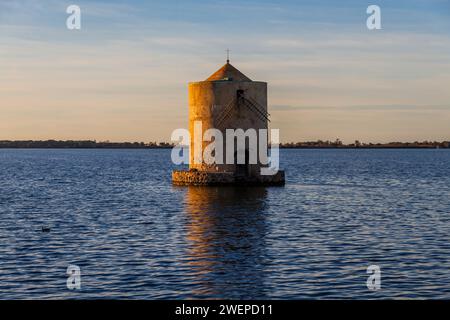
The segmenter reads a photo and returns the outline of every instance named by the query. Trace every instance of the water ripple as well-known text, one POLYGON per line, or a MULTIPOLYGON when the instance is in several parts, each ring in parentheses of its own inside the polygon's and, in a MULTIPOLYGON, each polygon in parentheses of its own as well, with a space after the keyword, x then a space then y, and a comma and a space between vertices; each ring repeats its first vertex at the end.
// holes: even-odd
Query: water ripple
POLYGON ((394 298, 450 298, 450 153, 446 150, 281 150, 282 165, 287 171, 287 185, 283 188, 229 188, 173 187, 170 180, 170 150, 1 150, 0 219, 0 299, 98 299, 109 298, 132 299, 187 299, 202 298, 255 299, 394 298), (82 272, 82 288, 76 292, 66 289, 66 269, 69 264, 80 265, 82 272), (368 290, 366 268, 372 264, 380 265, 382 272, 382 289, 374 292, 368 290), (42 232, 42 227, 49 227, 51 232, 42 232))

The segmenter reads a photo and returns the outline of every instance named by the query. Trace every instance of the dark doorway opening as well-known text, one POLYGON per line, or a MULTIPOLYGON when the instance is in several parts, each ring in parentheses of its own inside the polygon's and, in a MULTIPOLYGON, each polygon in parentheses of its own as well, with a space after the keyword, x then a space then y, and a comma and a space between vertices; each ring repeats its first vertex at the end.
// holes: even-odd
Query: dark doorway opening
POLYGON ((245 163, 243 164, 241 163, 240 165, 238 162, 238 154, 237 150, 234 154, 234 161, 236 168, 236 173, 235 171, 236 176, 243 177, 248 177, 250 174, 249 154, 249 152, 246 148, 245 153, 245 163))

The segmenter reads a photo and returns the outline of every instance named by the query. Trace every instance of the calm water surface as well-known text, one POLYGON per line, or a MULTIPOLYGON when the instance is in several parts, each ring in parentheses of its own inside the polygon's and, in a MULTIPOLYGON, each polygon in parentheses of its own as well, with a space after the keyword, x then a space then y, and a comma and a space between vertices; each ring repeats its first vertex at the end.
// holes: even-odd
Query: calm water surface
POLYGON ((0 299, 114 298, 135 299, 227 298, 231 299, 378 298, 450 298, 450 150, 281 150, 282 167, 286 169, 287 183, 285 187, 261 188, 175 187, 171 185, 170 150, 0 150, 0 299), (71 291, 66 288, 66 270, 70 263, 81 267, 82 290, 71 291), (376 292, 368 291, 366 268, 373 264, 380 265, 382 274, 382 289, 376 292), (42 226, 51 227, 50 233, 41 232, 42 226))

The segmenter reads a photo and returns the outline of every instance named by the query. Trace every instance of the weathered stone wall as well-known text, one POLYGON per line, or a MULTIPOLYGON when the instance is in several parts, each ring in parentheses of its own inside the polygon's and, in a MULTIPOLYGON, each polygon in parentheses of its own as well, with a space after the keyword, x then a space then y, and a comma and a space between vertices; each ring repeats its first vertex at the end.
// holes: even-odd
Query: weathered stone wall
MULTIPOLYGON (((204 163, 200 164, 194 164, 194 138, 202 145, 202 151, 211 142, 203 142, 202 139, 204 132, 209 129, 218 127, 218 120, 226 108, 237 96, 237 90, 243 90, 245 98, 250 98, 257 102, 267 112, 267 83, 254 81, 204 81, 200 82, 194 82, 189 84, 189 128, 191 135, 191 151, 190 168, 202 171, 219 172, 236 172, 235 164, 216 164, 210 166, 204 163), (200 136, 194 136, 194 121, 202 121, 202 132, 200 136)), ((268 124, 266 120, 262 120, 256 116, 254 112, 245 107, 235 107, 227 119, 223 124, 225 128, 222 130, 225 145, 226 140, 225 129, 243 129, 244 131, 251 128, 256 129, 268 129, 268 124)), ((250 175, 255 176, 259 174, 260 168, 260 164, 250 165, 250 175)), ((226 150, 224 144, 224 154, 226 150)), ((257 146, 248 146, 254 148, 257 146)))
POLYGON ((233 184, 235 181, 233 173, 226 173, 220 172, 216 173, 201 171, 195 171, 192 170, 188 171, 173 171, 172 176, 172 180, 174 184, 179 185, 214 185, 233 184))
POLYGON ((270 176, 252 176, 248 177, 236 176, 232 173, 226 172, 211 172, 192 170, 187 171, 173 171, 172 176, 172 180, 175 185, 232 185, 230 184, 239 185, 258 185, 277 186, 281 186, 285 184, 285 176, 284 171, 279 171, 276 175, 270 176))

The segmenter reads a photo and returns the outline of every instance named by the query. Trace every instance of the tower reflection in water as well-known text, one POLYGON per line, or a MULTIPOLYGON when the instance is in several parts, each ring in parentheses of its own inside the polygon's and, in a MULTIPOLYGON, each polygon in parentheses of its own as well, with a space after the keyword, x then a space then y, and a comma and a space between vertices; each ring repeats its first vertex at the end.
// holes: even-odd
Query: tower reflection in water
POLYGON ((266 245, 265 238, 267 230, 266 222, 267 190, 261 187, 246 188, 242 187, 199 187, 191 186, 187 188, 185 201, 188 249, 186 259, 186 265, 192 273, 192 298, 256 299, 265 299, 264 269, 267 261, 266 256, 266 245))

